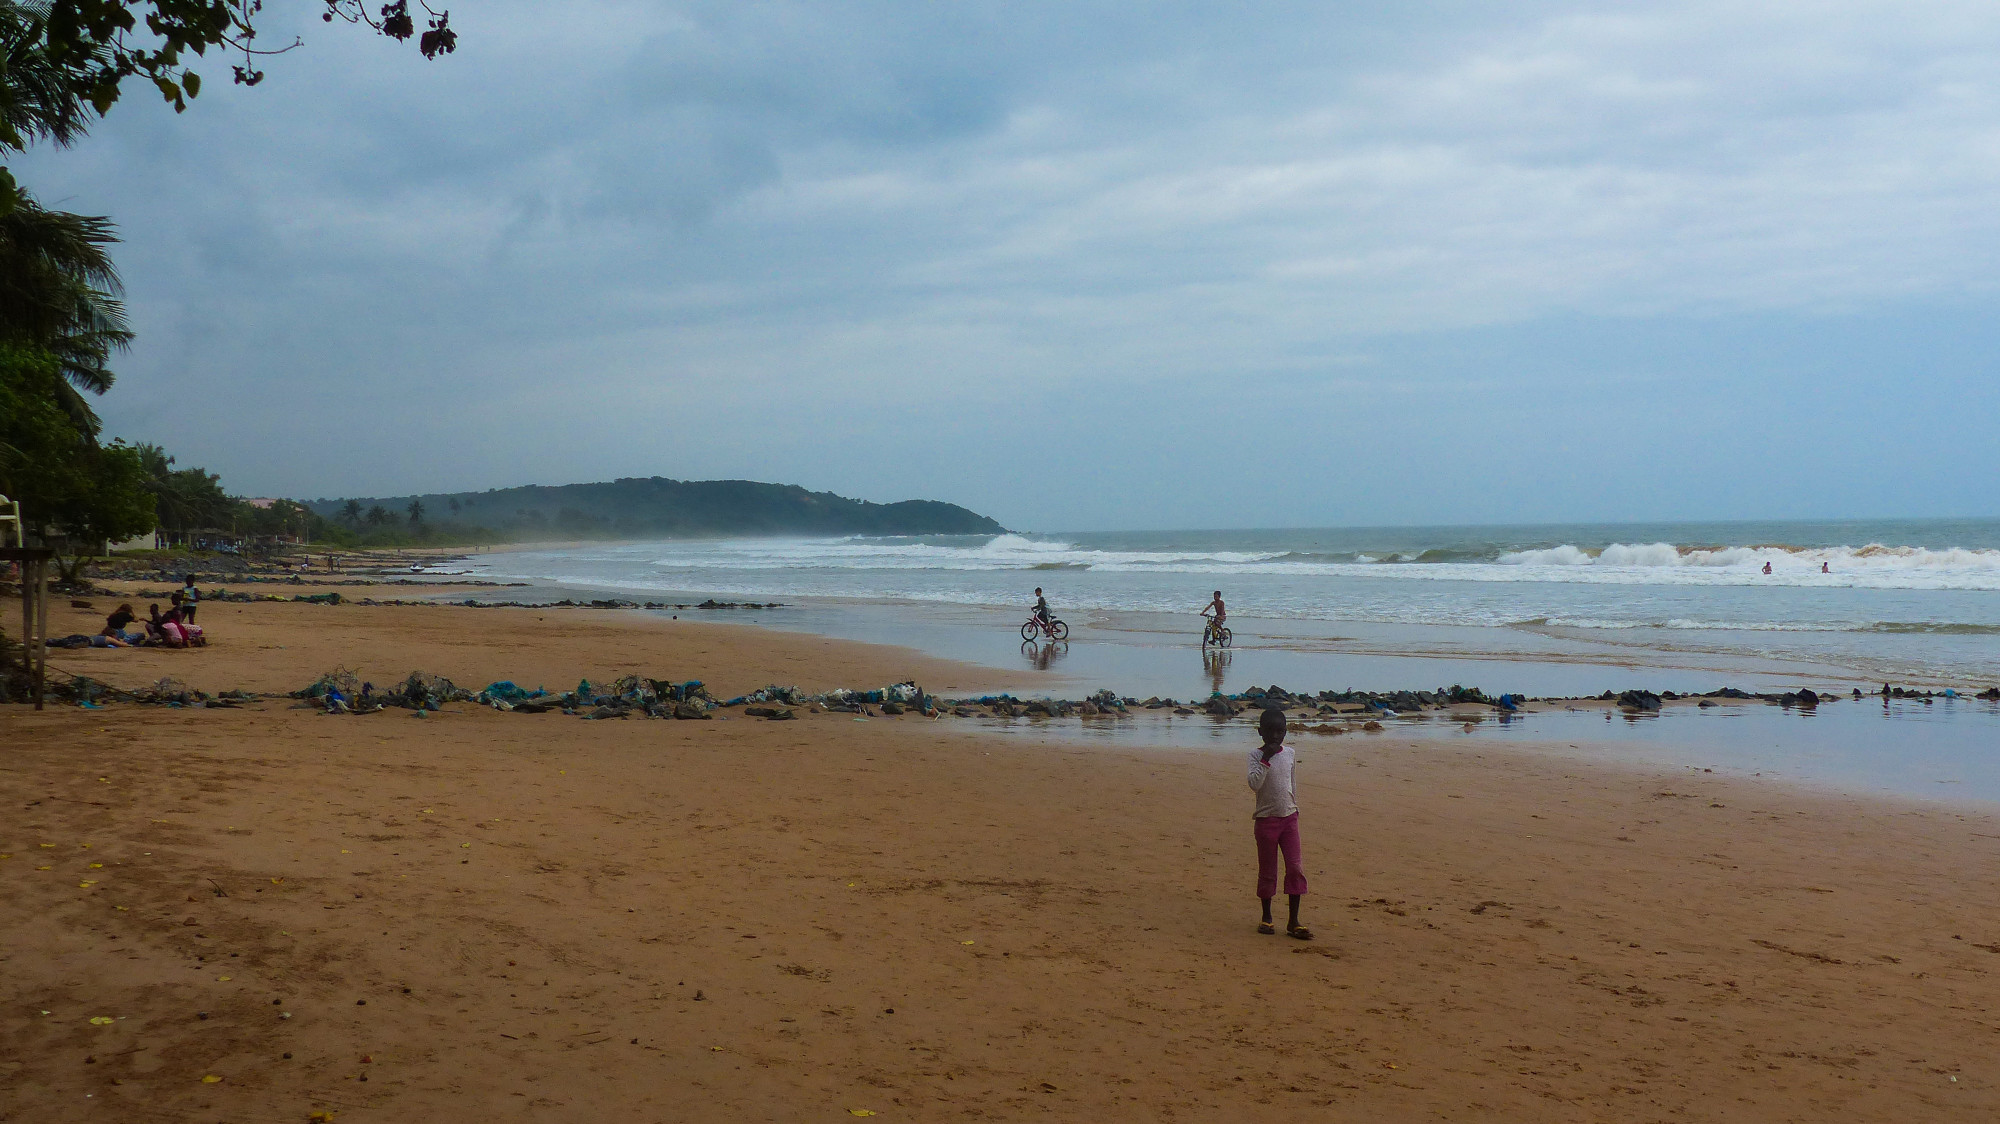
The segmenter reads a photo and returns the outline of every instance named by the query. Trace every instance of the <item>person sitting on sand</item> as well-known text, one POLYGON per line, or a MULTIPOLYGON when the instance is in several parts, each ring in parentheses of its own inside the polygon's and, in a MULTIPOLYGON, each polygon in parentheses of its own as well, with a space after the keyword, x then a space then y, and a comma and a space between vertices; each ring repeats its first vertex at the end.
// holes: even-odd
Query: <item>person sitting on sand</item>
POLYGON ((1284 742, 1288 724, 1283 710, 1269 707, 1260 716, 1259 731, 1263 745, 1249 754, 1248 785, 1257 796, 1253 820, 1258 859, 1257 895, 1262 902, 1262 919, 1257 930, 1264 934, 1275 934, 1271 907, 1277 888, 1277 867, 1281 852, 1285 868, 1284 888, 1290 900, 1287 934, 1298 940, 1313 940, 1313 933, 1299 922, 1301 898, 1309 889, 1303 872, 1294 778, 1295 750, 1284 742))
POLYGON ((189 624, 193 624, 200 599, 200 595, 192 575, 188 574, 184 576, 184 589, 177 595, 182 613, 182 619, 189 624))
POLYGON ((177 601, 165 614, 157 618, 156 626, 162 646, 173 648, 184 648, 189 646, 186 626, 182 623, 180 606, 177 601))
POLYGON ((139 642, 141 638, 125 632, 125 627, 133 622, 137 617, 128 603, 119 605, 115 611, 107 616, 106 624, 99 634, 91 638, 91 646, 96 647, 130 647, 139 642))
POLYGON ((159 618, 159 631, 167 647, 181 648, 204 645, 205 641, 201 628, 187 621, 185 606, 179 593, 175 593, 171 599, 172 604, 168 612, 159 618))

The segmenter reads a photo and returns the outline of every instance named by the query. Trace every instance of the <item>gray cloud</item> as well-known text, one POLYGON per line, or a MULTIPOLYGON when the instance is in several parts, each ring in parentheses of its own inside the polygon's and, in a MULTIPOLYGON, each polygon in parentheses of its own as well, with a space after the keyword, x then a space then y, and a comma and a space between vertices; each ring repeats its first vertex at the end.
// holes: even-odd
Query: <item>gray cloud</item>
MULTIPOLYGON (((1584 5, 1265 7, 1253 17, 1204 6, 674 4, 484 4, 462 12, 464 48, 440 64, 317 24, 254 92, 221 85, 179 119, 135 95, 78 150, 35 154, 21 170, 49 198, 119 218, 141 342, 105 412, 116 431, 168 442, 251 492, 374 493, 648 474, 789 479, 878 498, 938 494, 1026 525, 1808 513, 1785 487, 1800 441, 1668 410, 1608 445, 1595 431, 1632 427, 1618 394, 1775 394, 1799 385, 1860 403, 1901 378, 1892 341, 1920 330, 1953 334, 1925 374, 1934 393, 1988 394, 1975 359, 2000 244, 2000 31, 1984 5, 1684 3, 1615 12, 1584 5), (1684 496, 1657 481, 1660 460, 1727 437, 1751 442, 1733 456, 1764 471, 1683 474, 1684 496), (1292 423, 1222 459, 1187 454, 1212 442, 1208 410, 1234 421, 1268 403, 1292 423), (1526 400, 1551 422, 1492 442, 1484 428, 1526 400), (1876 332, 1837 355, 1813 350, 1812 327, 1876 332), (1546 466, 1581 454, 1603 458, 1590 487, 1546 466), (1749 341, 1734 355, 1678 342, 1714 332, 1749 341), (1606 504, 1605 487, 1647 497, 1644 511, 1606 504), (1415 458, 1424 471, 1383 472, 1380 461, 1415 458)), ((1811 514, 1879 511, 1900 498, 1875 482, 1907 467, 1872 412, 1857 405, 1816 411, 1809 436, 1845 442, 1811 514)), ((2000 491, 1937 474, 1940 510, 1994 510, 2000 491)))

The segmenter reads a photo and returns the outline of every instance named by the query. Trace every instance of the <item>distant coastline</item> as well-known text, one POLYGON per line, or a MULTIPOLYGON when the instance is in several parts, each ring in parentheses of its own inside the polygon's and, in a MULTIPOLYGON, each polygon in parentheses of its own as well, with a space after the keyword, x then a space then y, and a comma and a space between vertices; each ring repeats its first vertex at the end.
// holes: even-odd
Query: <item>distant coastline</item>
POLYGON ((880 504, 791 485, 742 480, 685 481, 653 477, 567 485, 533 485, 485 491, 318 499, 306 504, 315 515, 358 531, 397 524, 426 530, 455 541, 517 544, 637 541, 641 540, 787 536, 1004 534, 1006 530, 998 521, 949 502, 919 499, 880 504))

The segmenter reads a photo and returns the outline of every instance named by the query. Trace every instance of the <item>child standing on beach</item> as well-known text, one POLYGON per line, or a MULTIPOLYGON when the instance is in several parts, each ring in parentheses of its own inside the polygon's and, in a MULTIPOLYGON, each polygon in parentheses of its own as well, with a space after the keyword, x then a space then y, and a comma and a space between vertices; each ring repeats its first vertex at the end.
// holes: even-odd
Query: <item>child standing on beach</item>
POLYGON ((1272 707, 1263 711, 1258 726, 1263 745, 1249 754, 1248 785, 1257 796, 1253 822, 1259 865, 1257 893, 1263 907, 1259 933, 1273 934, 1272 900, 1277 890, 1277 866, 1281 853, 1285 869, 1285 891, 1290 899, 1287 934, 1298 940, 1313 940, 1313 933, 1299 922, 1300 898, 1309 891, 1302 867, 1294 780, 1295 750, 1284 742, 1288 724, 1283 710, 1272 707))
POLYGON ((184 576, 184 586, 181 592, 181 605, 182 619, 188 623, 193 623, 200 599, 200 595, 192 575, 188 574, 184 576))

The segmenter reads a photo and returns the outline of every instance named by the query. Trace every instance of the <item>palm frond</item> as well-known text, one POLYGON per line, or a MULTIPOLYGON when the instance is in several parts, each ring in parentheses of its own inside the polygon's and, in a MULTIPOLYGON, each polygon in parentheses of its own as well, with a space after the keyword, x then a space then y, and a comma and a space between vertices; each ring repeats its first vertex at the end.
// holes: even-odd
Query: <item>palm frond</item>
MULTIPOLYGON (((53 64, 47 51, 48 4, 0 0, 0 135, 0 150, 20 150, 41 139, 66 147, 84 135, 97 112, 81 83, 91 66, 53 64)), ((100 45, 97 58, 86 62, 109 61, 100 45)))

